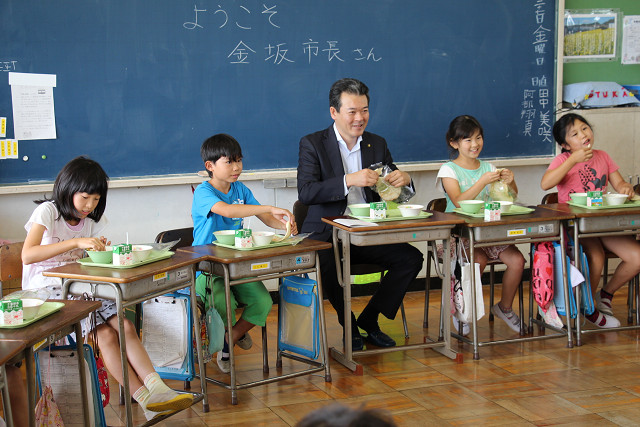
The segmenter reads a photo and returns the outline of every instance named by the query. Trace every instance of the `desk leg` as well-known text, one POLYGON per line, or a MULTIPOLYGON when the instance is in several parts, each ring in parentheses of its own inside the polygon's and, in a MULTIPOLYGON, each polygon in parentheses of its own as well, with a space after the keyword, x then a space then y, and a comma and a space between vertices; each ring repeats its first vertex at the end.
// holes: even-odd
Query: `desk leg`
MULTIPOLYGON (((579 233, 578 225, 577 221, 574 221, 574 255, 576 268, 580 269, 579 245, 579 241, 578 237, 579 233)), ((579 299, 576 299, 576 346, 581 346, 581 324, 580 301, 579 299)), ((565 300, 566 312, 569 313, 570 311, 570 306, 568 297, 568 293, 565 295, 565 300)), ((566 270, 567 278, 570 273, 570 268, 568 264, 566 270)), ((566 255, 563 253, 563 260, 565 260, 566 255)), ((573 289, 568 289, 569 292, 573 292, 573 289)), ((567 318, 567 322, 569 323, 571 319, 567 318)), ((577 298, 581 297, 578 293, 577 298)), ((566 288, 569 288, 568 284, 566 288)))
POLYGON ((24 357, 26 368, 26 375, 27 387, 28 401, 29 415, 28 413, 29 425, 31 427, 35 427, 35 408, 36 404, 35 399, 36 386, 35 381, 35 375, 34 356, 33 347, 30 346, 24 349, 24 357))
POLYGON ((474 353, 473 358, 475 360, 479 360, 479 348, 477 330, 477 309, 476 305, 475 264, 475 259, 474 236, 473 229, 469 234, 470 245, 470 249, 469 260, 471 270, 470 274, 471 282, 472 308, 472 323, 473 345, 473 349, 474 353))
MULTIPOLYGON (((443 337, 445 344, 443 347, 434 347, 433 350, 442 354, 445 356, 455 360, 459 363, 462 363, 462 355, 452 350, 451 345, 451 287, 450 268, 444 268, 444 278, 442 284, 442 293, 441 318, 443 319, 441 323, 444 336, 443 337)), ((451 236, 447 239, 443 240, 444 258, 444 266, 451 266, 450 252, 451 236)))
POLYGON ((120 345, 123 382, 122 386, 124 390, 124 395, 126 414, 126 426, 133 426, 130 388, 129 384, 128 367, 128 362, 126 350, 126 340, 124 328, 124 309, 122 303, 122 296, 118 287, 112 286, 117 296, 116 302, 117 312, 117 316, 119 331, 119 339, 120 345))
MULTIPOLYGON (((563 289, 565 302, 569 301, 569 294, 572 290, 569 289, 568 274, 569 276, 569 268, 566 262, 566 244, 564 223, 560 222, 560 245, 561 255, 563 262, 562 264, 563 268, 562 276, 563 280, 563 289)), ((567 326, 568 344, 567 342, 568 349, 573 347, 573 337, 571 323, 570 310, 566 309, 565 321, 567 326)), ((578 332, 577 338, 579 341, 580 335, 578 332)), ((574 224, 575 229, 577 230, 577 224, 574 224)), ((566 302, 565 306, 569 305, 566 302)), ((577 232, 575 237, 577 238, 577 232)))
POLYGON ((76 338, 76 345, 79 374, 80 374, 80 386, 83 410, 84 421, 84 425, 87 426, 91 425, 90 420, 93 416, 92 414, 90 418, 89 409, 87 387, 86 388, 87 381, 85 368, 85 364, 83 344, 81 322, 74 323, 74 330, 76 338))
MULTIPOLYGON (((232 320, 232 316, 236 314, 231 312, 230 293, 230 273, 227 265, 223 263, 224 272, 225 294, 225 299, 227 315, 227 330, 230 341, 232 336, 231 330, 233 325, 232 320)), ((234 345, 230 342, 229 342, 230 375, 231 404, 236 406, 238 402, 237 393, 237 385, 235 367, 234 345)))
POLYGON ((322 352, 325 368, 325 382, 330 382, 332 381, 330 369, 330 357, 328 353, 327 334, 323 301, 324 301, 322 289, 322 285, 320 265, 320 260, 316 251, 315 256, 316 274, 317 288, 318 308, 319 316, 322 352))
MULTIPOLYGON (((196 265, 194 264, 192 268, 192 275, 193 279, 191 283, 190 290, 191 308, 193 320, 194 334, 195 339, 198 365, 200 372, 201 391, 203 395, 203 412, 205 413, 209 412, 208 398, 206 388, 206 378, 205 365, 203 361, 203 352, 201 338, 201 331, 200 320, 197 311, 197 301, 195 281, 196 279, 196 265)), ((188 342, 188 346, 192 345, 188 342)))

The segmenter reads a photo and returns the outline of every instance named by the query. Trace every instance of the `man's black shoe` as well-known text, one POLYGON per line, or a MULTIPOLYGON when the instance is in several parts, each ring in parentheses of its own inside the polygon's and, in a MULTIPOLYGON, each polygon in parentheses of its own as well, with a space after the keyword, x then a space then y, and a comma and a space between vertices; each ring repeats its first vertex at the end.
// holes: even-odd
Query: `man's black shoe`
MULTIPOLYGON (((352 336, 352 351, 362 351, 364 347, 364 344, 362 336, 359 333, 355 334, 355 332, 352 336)), ((344 336, 343 338, 343 346, 344 344, 344 336)))
POLYGON ((396 346, 396 342, 390 337, 386 334, 380 330, 372 332, 367 332, 367 336, 364 338, 368 342, 378 347, 392 347, 396 346))

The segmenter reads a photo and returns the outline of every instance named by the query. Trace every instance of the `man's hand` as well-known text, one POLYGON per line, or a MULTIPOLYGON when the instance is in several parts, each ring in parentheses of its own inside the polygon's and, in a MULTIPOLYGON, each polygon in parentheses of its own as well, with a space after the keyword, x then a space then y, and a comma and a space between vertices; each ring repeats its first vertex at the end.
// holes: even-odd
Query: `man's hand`
POLYGON ((362 170, 349 174, 345 175, 347 188, 353 186, 359 187, 369 187, 374 185, 377 181, 378 177, 378 173, 373 170, 369 169, 362 169, 362 170))
POLYGON ((405 172, 399 170, 395 170, 390 173, 384 178, 388 183, 395 187, 407 186, 411 183, 411 179, 409 174, 405 172))

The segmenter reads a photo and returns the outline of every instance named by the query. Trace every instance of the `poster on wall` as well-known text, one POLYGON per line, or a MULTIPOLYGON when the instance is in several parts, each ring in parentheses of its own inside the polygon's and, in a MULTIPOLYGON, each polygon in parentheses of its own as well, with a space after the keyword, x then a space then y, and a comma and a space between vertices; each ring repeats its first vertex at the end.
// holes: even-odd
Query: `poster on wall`
POLYGON ((622 64, 640 64, 640 15, 624 16, 623 25, 622 48, 622 56, 621 60, 622 64))
POLYGON ((607 61, 616 60, 618 53, 618 13, 614 10, 575 11, 566 10, 564 21, 564 61, 607 61))

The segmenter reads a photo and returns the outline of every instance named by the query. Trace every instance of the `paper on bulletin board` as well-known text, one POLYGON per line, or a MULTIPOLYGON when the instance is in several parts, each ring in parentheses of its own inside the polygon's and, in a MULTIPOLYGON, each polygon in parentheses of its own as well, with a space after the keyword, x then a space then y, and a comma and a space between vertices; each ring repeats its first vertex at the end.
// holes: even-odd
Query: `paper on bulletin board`
POLYGON ((6 137, 6 117, 0 117, 0 138, 2 138, 6 137))
POLYGON ((622 64, 640 64, 640 15, 630 15, 624 17, 623 24, 622 51, 622 56, 621 60, 622 64))
POLYGON ((6 140, 0 140, 0 159, 18 159, 18 140, 4 139, 6 140))
POLYGON ((14 131, 14 138, 22 140, 56 139, 56 134, 53 89, 56 85, 56 75, 23 73, 16 73, 10 72, 8 81, 11 86, 13 109, 14 131))

